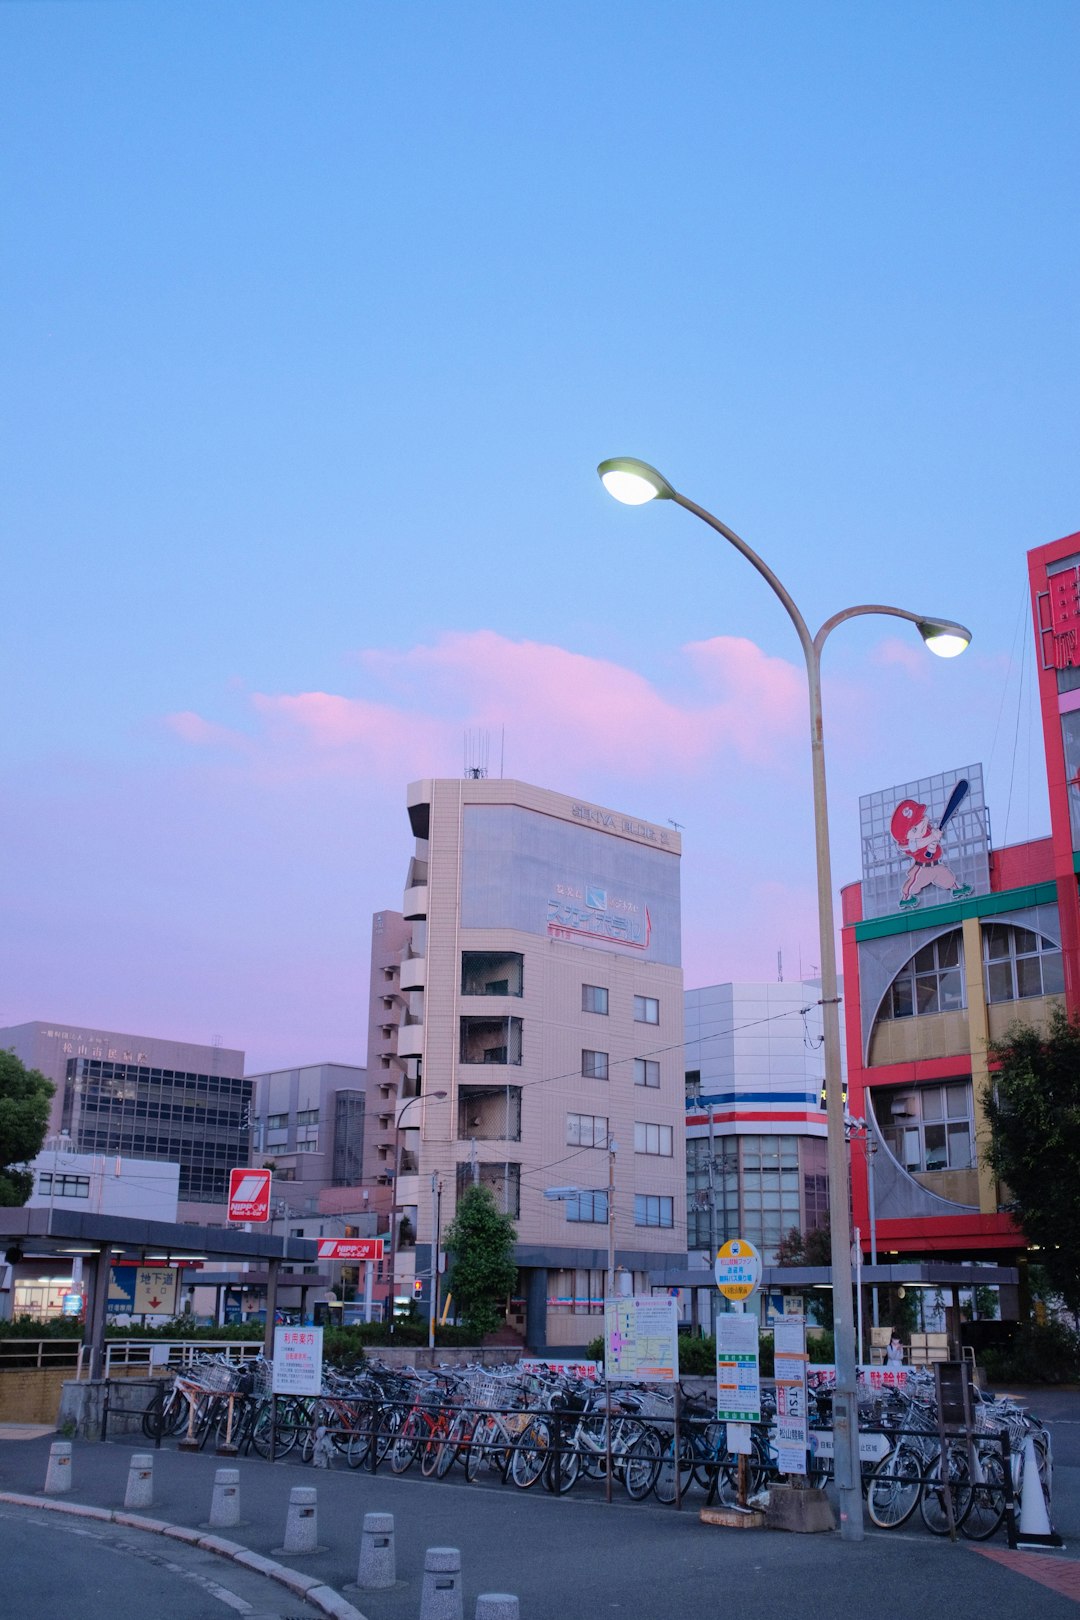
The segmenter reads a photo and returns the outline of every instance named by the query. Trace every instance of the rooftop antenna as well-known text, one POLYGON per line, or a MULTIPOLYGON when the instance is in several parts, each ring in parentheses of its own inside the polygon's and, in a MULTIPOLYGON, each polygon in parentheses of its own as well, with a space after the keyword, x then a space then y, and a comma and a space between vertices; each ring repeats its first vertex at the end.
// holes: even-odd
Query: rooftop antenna
POLYGON ((464 775, 466 779, 482 780, 488 777, 489 741, 489 734, 485 731, 467 729, 464 736, 464 775))
POLYGON ((668 817, 668 824, 672 826, 675 830, 682 831, 685 825, 680 823, 668 817))
POLYGON ((777 958, 778 982, 783 983, 784 980, 782 954, 782 949, 778 949, 777 958))

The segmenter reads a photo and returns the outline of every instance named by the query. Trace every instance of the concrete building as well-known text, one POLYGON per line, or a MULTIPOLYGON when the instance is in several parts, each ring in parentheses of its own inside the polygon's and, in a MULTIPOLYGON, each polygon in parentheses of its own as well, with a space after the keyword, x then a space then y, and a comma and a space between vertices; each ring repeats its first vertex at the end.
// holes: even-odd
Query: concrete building
POLYGON ((37 1068, 56 1084, 49 1130, 66 1131, 76 1152, 179 1163, 180 1219, 205 1221, 224 1217, 229 1169, 249 1163, 251 1083, 243 1078, 244 1053, 238 1050, 38 1021, 0 1029, 0 1047, 13 1050, 27 1066, 37 1068))
POLYGON ((755 1244, 766 1264, 773 1264, 781 1237, 794 1227, 806 1232, 827 1224, 828 1204, 820 984, 812 982, 726 983, 687 991, 684 995, 687 1133, 688 1250, 710 1265, 707 1257, 730 1238, 741 1237, 755 1244))
POLYGON ((373 948, 369 1112, 377 1122, 369 1137, 369 1167, 394 1196, 395 1292, 411 1296, 415 1276, 429 1289, 435 1229, 452 1219, 458 1196, 474 1180, 489 1186, 518 1229, 519 1290, 508 1316, 533 1348, 583 1346, 600 1330, 608 1247, 609 1181, 613 1156, 615 1260, 646 1290, 650 1271, 684 1261, 686 1238, 678 833, 615 811, 520 782, 475 778, 415 782, 408 790, 408 811, 415 842, 401 913, 378 913, 373 948))
POLYGON ((364 1202, 362 1191, 366 1100, 366 1071, 359 1067, 336 1063, 322 1063, 247 1076, 253 1087, 252 1116, 252 1163, 273 1166, 275 1198, 297 1214, 335 1207, 351 1211, 364 1202))

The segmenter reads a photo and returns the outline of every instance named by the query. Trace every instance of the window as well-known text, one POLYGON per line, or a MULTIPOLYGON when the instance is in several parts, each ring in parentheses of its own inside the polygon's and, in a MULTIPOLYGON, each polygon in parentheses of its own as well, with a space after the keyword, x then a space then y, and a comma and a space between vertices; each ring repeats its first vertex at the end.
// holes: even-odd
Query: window
POLYGON ((464 996, 512 996, 520 998, 523 994, 523 957, 522 953, 464 952, 462 958, 461 991, 464 996))
POLYGON ((971 1169, 975 1164, 971 1082, 964 1080, 906 1090, 902 1088, 878 1089, 874 1095, 874 1105, 885 1142, 899 1162, 910 1172, 971 1169))
POLYGON ((965 1005, 960 930, 955 930, 932 941, 915 953, 893 980, 882 1005, 882 1017, 892 1019, 931 1014, 962 1009, 965 1005))
POLYGON ((608 1121, 606 1117, 569 1113, 567 1118, 566 1141, 568 1145, 587 1147, 606 1148, 608 1144, 608 1121))
POLYGON ((582 1011, 596 1014, 607 1015, 609 1011, 609 993, 607 988, 588 984, 582 984, 582 1011))
POLYGON ((634 995, 634 1021, 655 1025, 659 1024, 659 1002, 656 998, 634 995))
POLYGON ((982 932, 987 1000, 993 1004, 1031 997, 1064 993, 1061 949, 1053 941, 1024 927, 993 923, 984 926, 982 932))
POLYGON ((604 1307, 605 1273, 599 1270, 582 1269, 548 1270, 548 1315, 602 1315, 604 1307))
POLYGON ((71 1174, 55 1174, 47 1172, 39 1176, 38 1186, 40 1193, 48 1193, 52 1196, 64 1198, 89 1198, 90 1186, 90 1177, 71 1174))
POLYGON ((662 1227, 671 1228, 674 1224, 673 1197, 638 1194, 635 1197, 635 1225, 646 1227, 662 1227))
POLYGON ((656 1088, 660 1086, 660 1066, 658 1061, 638 1058, 634 1060, 634 1085, 656 1088))
POLYGON ((287 1113, 280 1113, 267 1116, 266 1125, 268 1130, 281 1130, 286 1128, 288 1123, 288 1117, 287 1113))
MULTIPOLYGON (((480 1184, 491 1188, 499 1211, 516 1220, 520 1214, 520 1164, 508 1162, 481 1162, 475 1168, 475 1178, 480 1184)), ((463 1161, 457 1165, 456 1188, 458 1200, 474 1180, 474 1167, 469 1161, 463 1161)))
POLYGON ((581 1222, 606 1225, 608 1221, 608 1196, 606 1191, 583 1191, 564 1200, 567 1222, 581 1222))
POLYGON ((314 1108, 297 1112, 296 1121, 298 1125, 306 1125, 317 1124, 319 1121, 319 1108, 314 1108))
POLYGON ((605 1052, 582 1049, 582 1073, 584 1077, 608 1080, 609 1076, 609 1054, 605 1052))
POLYGON ((507 1064, 519 1066, 522 1060, 522 1019, 514 1017, 477 1017, 465 1016, 460 1019, 460 1063, 465 1064, 507 1064))
POLYGON ((635 1121, 634 1132, 635 1153, 665 1156, 673 1156, 673 1141, 672 1126, 635 1121))

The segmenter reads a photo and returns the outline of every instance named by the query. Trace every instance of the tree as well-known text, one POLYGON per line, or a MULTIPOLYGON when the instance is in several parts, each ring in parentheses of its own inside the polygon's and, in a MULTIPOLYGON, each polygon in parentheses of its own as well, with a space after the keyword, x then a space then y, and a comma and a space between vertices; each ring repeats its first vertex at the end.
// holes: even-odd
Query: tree
POLYGON ((1080 1022, 1055 1007, 1045 1032, 1029 1024, 1015 1023, 1004 1038, 989 1048, 996 1066, 985 1103, 992 1134, 988 1158, 995 1173, 1006 1185, 1012 1201, 1007 1205, 1030 1244, 1041 1249, 1040 1259, 1052 1284, 1073 1312, 1080 1310, 1080 1022))
POLYGON ((51 1099, 56 1088, 40 1071, 27 1068, 12 1051, 0 1051, 0 1206, 9 1207, 24 1205, 33 1188, 33 1173, 20 1167, 35 1157, 40 1150, 48 1127, 51 1099))
POLYGON ((512 1219, 500 1212, 490 1189, 479 1183, 466 1188, 459 1200, 456 1215, 445 1234, 444 1246, 452 1258, 448 1286, 464 1324, 479 1340, 496 1329, 502 1319, 497 1305, 511 1294, 516 1284, 517 1268, 514 1256, 516 1233, 512 1219))

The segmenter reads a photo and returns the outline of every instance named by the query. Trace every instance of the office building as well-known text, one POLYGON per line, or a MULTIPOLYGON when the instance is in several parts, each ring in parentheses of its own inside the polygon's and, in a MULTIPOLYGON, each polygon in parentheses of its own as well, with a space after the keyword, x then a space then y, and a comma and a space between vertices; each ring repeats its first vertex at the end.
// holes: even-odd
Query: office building
POLYGON ((737 1236, 754 1244, 766 1265, 774 1263, 780 1239, 795 1227, 804 1234, 828 1224, 828 1204, 820 984, 813 982, 725 983, 684 992, 685 1023, 688 1250, 703 1262, 728 1240, 737 1236))
POLYGON ((67 1132, 75 1152, 172 1162, 180 1165, 180 1220, 209 1221, 225 1215, 229 1169, 249 1163, 251 1082, 243 1078, 244 1053, 217 1045, 209 1046, 38 1021, 0 1029, 0 1045, 56 1083, 50 1130, 67 1132))
POLYGON ((671 829, 536 786, 474 777, 413 783, 406 802, 415 843, 401 910, 377 915, 372 964, 373 1034, 369 1057, 369 1167, 392 1194, 397 1294, 411 1294, 414 1276, 429 1289, 433 1239, 453 1216, 458 1197, 474 1180, 488 1187, 516 1224, 519 1285, 507 1318, 533 1348, 581 1347, 600 1331, 608 1250, 609 1176, 613 1175, 615 1261, 646 1291, 651 1271, 684 1261, 686 1247, 682 977, 680 965, 679 835, 671 829))

